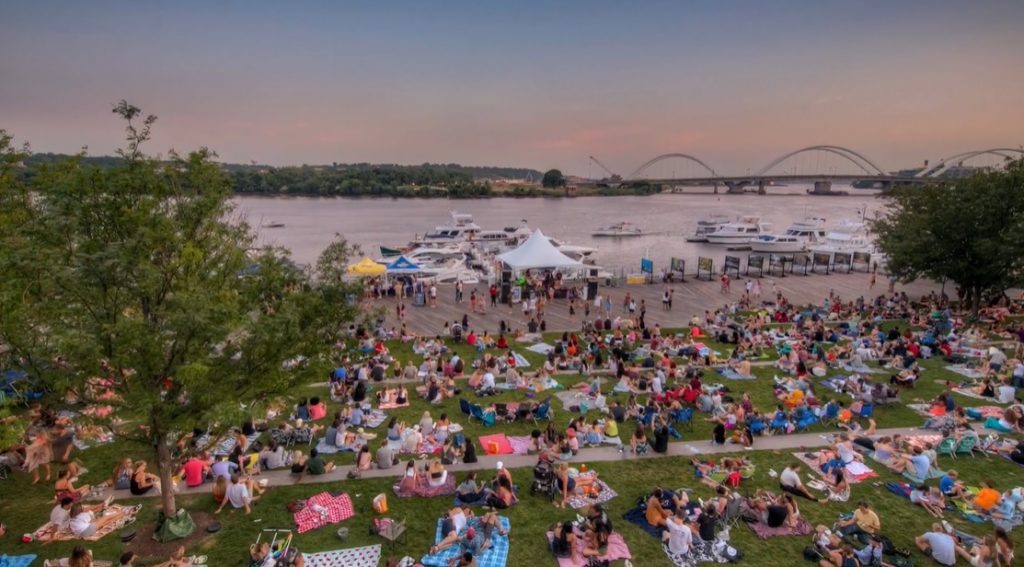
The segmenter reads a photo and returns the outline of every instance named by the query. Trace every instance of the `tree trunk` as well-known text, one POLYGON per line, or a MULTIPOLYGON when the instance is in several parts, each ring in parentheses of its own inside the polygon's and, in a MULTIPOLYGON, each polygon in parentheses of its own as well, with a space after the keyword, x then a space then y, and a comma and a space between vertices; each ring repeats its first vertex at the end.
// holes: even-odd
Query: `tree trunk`
POLYGON ((156 448, 157 464, 158 471, 161 483, 161 503, 163 511, 165 517, 169 518, 174 516, 177 511, 172 477, 174 473, 173 460, 167 442, 165 435, 158 435, 156 448))

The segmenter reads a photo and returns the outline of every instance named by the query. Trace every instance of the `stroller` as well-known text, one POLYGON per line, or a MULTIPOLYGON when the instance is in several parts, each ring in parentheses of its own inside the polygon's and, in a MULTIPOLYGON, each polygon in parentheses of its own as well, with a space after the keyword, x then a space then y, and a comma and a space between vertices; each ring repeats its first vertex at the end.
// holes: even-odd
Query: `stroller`
POLYGON ((556 480, 552 464, 548 460, 540 459, 533 469, 534 480, 531 485, 530 492, 532 496, 539 492, 546 495, 553 500, 557 491, 556 480))
POLYGON ((260 532, 255 543, 250 546, 248 567, 293 567, 297 558, 301 555, 298 549, 291 545, 293 535, 291 530, 285 529, 265 529, 260 532), (270 538, 269 542, 261 541, 265 535, 270 538))

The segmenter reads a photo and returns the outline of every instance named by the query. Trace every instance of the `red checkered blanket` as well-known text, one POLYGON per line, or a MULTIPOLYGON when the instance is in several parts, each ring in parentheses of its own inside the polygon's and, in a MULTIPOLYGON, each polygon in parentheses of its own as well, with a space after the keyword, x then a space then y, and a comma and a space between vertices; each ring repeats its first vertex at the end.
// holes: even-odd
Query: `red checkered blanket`
POLYGON ((298 533, 304 533, 321 527, 328 524, 338 523, 348 519, 355 515, 353 504, 348 494, 344 493, 336 497, 326 491, 308 498, 304 509, 294 513, 294 520, 297 526, 298 533))

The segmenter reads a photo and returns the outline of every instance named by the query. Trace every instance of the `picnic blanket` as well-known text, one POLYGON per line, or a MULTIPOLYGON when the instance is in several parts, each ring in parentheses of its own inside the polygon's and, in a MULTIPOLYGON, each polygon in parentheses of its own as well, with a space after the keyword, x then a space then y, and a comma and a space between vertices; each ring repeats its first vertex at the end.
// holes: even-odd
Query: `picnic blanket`
POLYGON ((977 406, 965 408, 967 417, 976 420, 983 420, 994 417, 998 419, 1003 417, 1005 411, 1005 408, 998 406, 977 406))
POLYGON ((885 370, 878 368, 872 368, 862 363, 859 365, 854 365, 848 362, 841 363, 841 368, 846 371, 861 374, 884 374, 885 370))
POLYGON ((926 444, 931 443, 933 447, 938 445, 942 441, 943 435, 909 435, 904 437, 904 439, 910 446, 915 447, 926 448, 926 444))
MULTIPOLYGON (((597 479, 594 484, 600 489, 595 496, 574 494, 567 501, 570 506, 575 509, 579 509, 594 504, 602 504, 607 502, 616 497, 617 493, 608 486, 603 480, 597 479)), ((592 471, 588 472, 577 475, 577 483, 583 478, 592 478, 596 477, 596 473, 592 471)))
POLYGON ((381 410, 402 408, 411 406, 408 400, 403 404, 399 404, 395 402, 380 403, 378 407, 381 410))
POLYGON ((988 397, 982 396, 968 389, 964 389, 960 387, 956 387, 952 388, 953 393, 954 392, 961 395, 972 398, 985 401, 991 403, 1000 403, 996 398, 992 397, 988 397))
POLYGON ((635 525, 660 541, 661 541, 662 528, 651 526, 646 519, 646 510, 645 506, 641 505, 632 508, 623 514, 623 519, 635 525))
POLYGON ((341 522, 355 516, 354 506, 347 492, 333 497, 329 492, 325 491, 306 499, 306 506, 301 510, 293 514, 293 518, 297 526, 297 532, 301 534, 327 525, 341 522))
MULTIPOLYGON (((853 461, 845 466, 846 479, 849 484, 855 484, 863 481, 869 478, 877 477, 879 475, 860 461, 853 461)), ((803 462, 813 471, 826 480, 827 475, 820 470, 817 464, 818 452, 797 452, 792 455, 803 462)))
POLYGON ((375 428, 386 422, 387 416, 384 411, 378 409, 372 411, 364 416, 364 427, 369 428, 375 428))
POLYGON ((120 519, 109 523, 89 537, 81 538, 68 531, 58 531, 57 526, 48 522, 32 533, 35 541, 44 542, 79 540, 97 541, 135 521, 138 510, 142 507, 125 506, 117 504, 112 504, 106 508, 105 514, 119 515, 120 519))
POLYGON ((570 407, 579 406, 581 410, 584 404, 589 408, 596 408, 597 404, 597 400, 576 389, 570 389, 570 390, 558 392, 554 394, 563 404, 564 407, 567 411, 570 407))
POLYGON ((479 442, 484 451, 488 455, 500 455, 513 454, 513 449, 509 440, 504 433, 496 433, 498 434, 485 435, 479 437, 479 442))
POLYGON ((356 446, 341 446, 329 445, 326 440, 326 437, 320 437, 317 443, 316 449, 320 455, 335 454, 341 452, 356 452, 357 448, 356 446))
POLYGON ((718 368, 717 373, 728 379, 735 380, 754 380, 755 376, 751 375, 747 375, 741 374, 731 369, 727 368, 718 368))
MULTIPOLYGON (((619 532, 614 532, 609 535, 607 550, 606 554, 597 558, 598 561, 604 561, 609 562, 623 560, 632 558, 630 550, 619 532)), ((586 545, 584 534, 576 529, 576 538, 575 543, 577 550, 577 559, 575 562, 569 557, 556 557, 559 567, 587 567, 590 563, 583 555, 586 545)), ((546 533, 549 544, 554 539, 554 532, 550 531, 546 533)))
POLYGON ((304 553, 303 558, 306 567, 378 567, 382 551, 380 544, 374 545, 315 553, 304 553))
MULTIPOLYGON (((213 453, 216 456, 229 455, 233 450, 238 442, 234 435, 230 435, 219 442, 213 453)), ((260 432, 256 432, 251 435, 246 437, 250 446, 261 434, 260 432)))
POLYGON ((714 542, 705 542, 700 539, 698 535, 694 534, 693 540, 689 554, 684 555, 678 554, 673 554, 670 550, 667 542, 663 542, 662 548, 671 563, 677 567, 694 567, 698 564, 703 563, 727 563, 728 559, 716 552, 714 542))
POLYGON ((554 346, 543 342, 539 342, 528 347, 525 349, 538 354, 545 355, 554 350, 554 346))
POLYGON ((756 535, 760 539, 765 540, 773 537, 788 536, 798 536, 807 535, 812 532, 812 528, 809 522, 802 516, 798 520, 796 526, 792 527, 785 525, 778 527, 770 527, 764 522, 749 523, 745 522, 756 535))
POLYGON ((0 567, 29 567, 36 558, 38 556, 32 554, 13 556, 4 554, 0 556, 0 567))
MULTIPOLYGON (((479 567, 502 567, 506 566, 509 550, 509 538, 507 534, 510 529, 510 523, 508 518, 504 516, 499 516, 499 523, 507 535, 501 536, 496 531, 491 534, 491 545, 488 549, 477 555, 475 559, 479 567)), ((421 562, 424 567, 449 567, 450 559, 457 557, 462 553, 461 545, 454 545, 435 554, 426 554, 421 558, 421 562)), ((434 544, 438 543, 442 540, 441 527, 442 522, 439 518, 436 525, 434 544)), ((477 527, 479 523, 477 518, 471 518, 467 524, 477 527)), ((478 544, 483 537, 482 530, 477 529, 478 544)))
MULTIPOLYGON (((969 503, 955 500, 951 500, 947 505, 947 510, 953 508, 959 511, 967 520, 978 523, 983 523, 985 518, 975 513, 973 509, 969 503)), ((909 501, 912 489, 911 485, 905 482, 887 482, 885 485, 890 492, 909 501)))
POLYGON ((515 363, 515 368, 528 368, 531 366, 529 361, 525 357, 518 353, 513 351, 512 353, 515 363))
POLYGON ((444 481, 441 485, 435 486, 431 486, 426 475, 422 474, 417 475, 411 483, 405 481, 410 477, 403 476, 393 486, 393 490, 399 498, 419 497, 424 498, 429 498, 448 495, 454 495, 456 491, 455 475, 448 471, 443 471, 444 481))
POLYGON ((945 366, 945 369, 969 378, 976 379, 984 378, 985 374, 979 370, 977 368, 961 364, 957 364, 955 365, 949 365, 945 366))
POLYGON ((519 455, 528 455, 528 449, 531 439, 529 436, 508 436, 507 438, 512 449, 512 454, 519 455))
POLYGON ((99 435, 94 437, 86 438, 81 438, 76 434, 73 440, 73 443, 76 448, 83 451, 93 447, 104 445, 114 441, 114 433, 105 427, 102 427, 99 435))

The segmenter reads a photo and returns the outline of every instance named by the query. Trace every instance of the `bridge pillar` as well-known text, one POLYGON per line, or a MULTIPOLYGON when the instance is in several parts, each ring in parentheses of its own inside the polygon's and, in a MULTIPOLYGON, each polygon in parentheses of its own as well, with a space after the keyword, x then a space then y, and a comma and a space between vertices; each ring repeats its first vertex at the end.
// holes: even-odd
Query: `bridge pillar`
POLYGON ((765 190, 766 183, 763 179, 758 181, 758 195, 765 195, 766 193, 766 188, 765 190))
POLYGON ((750 183, 747 181, 725 181, 726 186, 728 187, 727 194, 742 194, 744 191, 744 187, 750 183))
POLYGON ((815 181, 813 190, 811 192, 812 194, 821 195, 826 195, 833 194, 831 189, 832 185, 831 181, 825 180, 820 181, 815 181))
POLYGON ((713 193, 717 195, 719 192, 718 184, 717 182, 713 184, 713 193))

